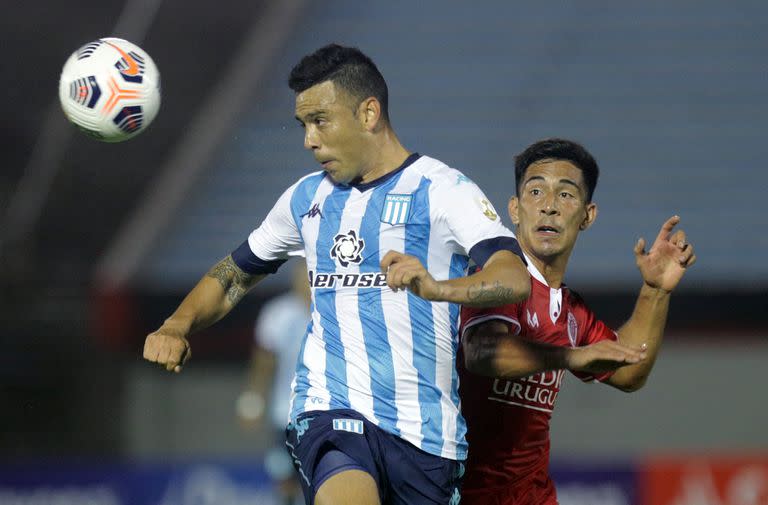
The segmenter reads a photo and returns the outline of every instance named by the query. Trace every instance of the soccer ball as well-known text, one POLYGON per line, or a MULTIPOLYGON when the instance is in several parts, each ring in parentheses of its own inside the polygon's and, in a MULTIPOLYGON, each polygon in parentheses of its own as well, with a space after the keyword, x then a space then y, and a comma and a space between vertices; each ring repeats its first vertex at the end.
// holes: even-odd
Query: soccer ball
POLYGON ((120 142, 134 137, 146 129, 156 116, 160 105, 160 77, 158 69, 148 54, 136 45, 120 38, 103 38, 84 45, 72 54, 64 65, 59 82, 59 96, 62 108, 67 118, 84 132, 104 142, 120 142))

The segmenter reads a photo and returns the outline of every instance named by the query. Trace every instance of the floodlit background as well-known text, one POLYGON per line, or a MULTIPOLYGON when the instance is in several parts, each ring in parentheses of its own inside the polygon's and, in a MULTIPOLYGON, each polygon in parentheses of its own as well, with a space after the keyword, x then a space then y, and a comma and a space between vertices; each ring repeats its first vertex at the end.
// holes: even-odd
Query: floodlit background
POLYGON ((562 504, 693 505, 768 505, 768 396, 764 387, 768 348, 768 239, 765 194, 768 189, 768 5, 758 1, 685 0, 668 2, 553 1, 533 2, 230 0, 137 0, 64 2, 4 0, 0 22, 2 98, 0 204, 0 504, 177 505, 275 503, 263 466, 263 452, 272 442, 267 430, 246 430, 238 421, 234 405, 245 384, 255 319, 264 302, 288 287, 288 267, 262 285, 222 322, 193 339, 194 357, 181 375, 171 375, 140 359, 144 336, 159 326, 203 273, 246 238, 286 187, 317 166, 302 146, 302 132, 293 117, 293 95, 286 85, 287 73, 300 57, 329 42, 358 46, 376 62, 389 84, 392 122, 406 148, 444 160, 477 182, 501 212, 514 189, 512 157, 531 142, 554 135, 584 142, 603 170, 595 197, 601 211, 595 226, 580 238, 567 279, 605 320, 617 326, 629 315, 640 281, 631 252, 638 235, 651 239, 667 216, 679 214, 699 259, 674 296, 664 349, 646 388, 631 395, 567 379, 552 422, 553 466, 562 504), (105 35, 125 38, 145 48, 161 70, 163 99, 159 115, 147 132, 124 144, 101 144, 77 132, 64 118, 57 101, 58 76, 65 59, 81 45, 105 35))

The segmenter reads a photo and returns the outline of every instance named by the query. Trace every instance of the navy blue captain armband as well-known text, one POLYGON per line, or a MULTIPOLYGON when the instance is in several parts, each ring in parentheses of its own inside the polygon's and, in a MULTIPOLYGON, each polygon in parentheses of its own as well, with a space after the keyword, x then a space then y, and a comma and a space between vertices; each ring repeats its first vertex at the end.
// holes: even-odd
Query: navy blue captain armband
POLYGON ((267 261, 256 256, 252 251, 247 240, 231 253, 231 255, 235 263, 240 269, 249 274, 272 274, 276 272, 281 265, 288 260, 275 260, 267 261))
POLYGON ((483 240, 474 245, 469 252, 470 258, 478 265, 482 267, 495 252, 502 250, 508 250, 519 256, 523 261, 527 265, 524 255, 516 238, 503 236, 494 238, 483 240))

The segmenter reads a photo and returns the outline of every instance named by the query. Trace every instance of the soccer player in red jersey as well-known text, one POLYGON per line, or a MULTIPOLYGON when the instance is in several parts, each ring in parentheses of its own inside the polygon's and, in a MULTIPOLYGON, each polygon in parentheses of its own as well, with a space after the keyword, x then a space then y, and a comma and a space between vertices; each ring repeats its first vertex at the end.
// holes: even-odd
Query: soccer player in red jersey
POLYGON ((462 410, 468 425, 469 458, 462 493, 461 505, 557 505, 555 489, 548 472, 549 454, 549 423, 565 370, 570 370, 584 381, 597 380, 627 392, 639 390, 647 380, 660 346, 671 293, 696 258, 683 230, 672 231, 680 220, 676 215, 665 222, 648 252, 641 238, 633 249, 643 281, 631 318, 615 332, 599 320, 578 295, 563 284, 567 263, 580 232, 590 227, 598 212, 592 197, 598 177, 598 167, 593 157, 579 144, 558 138, 536 142, 515 158, 516 195, 510 199, 508 209, 531 275, 531 295, 523 302, 492 308, 462 308, 461 331, 463 357, 459 356, 462 410))

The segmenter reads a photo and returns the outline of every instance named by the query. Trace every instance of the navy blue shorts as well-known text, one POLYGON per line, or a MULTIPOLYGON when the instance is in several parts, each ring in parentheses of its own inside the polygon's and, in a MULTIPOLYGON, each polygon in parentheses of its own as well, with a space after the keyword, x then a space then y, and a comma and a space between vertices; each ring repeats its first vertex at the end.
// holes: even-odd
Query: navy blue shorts
POLYGON ((460 499, 460 481, 464 471, 463 462, 447 459, 424 452, 406 441, 381 429, 353 410, 340 409, 336 410, 306 412, 286 429, 286 445, 299 475, 307 505, 313 505, 316 492, 327 479, 340 472, 353 469, 361 470, 371 475, 376 482, 382 505, 457 505, 460 499))

